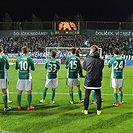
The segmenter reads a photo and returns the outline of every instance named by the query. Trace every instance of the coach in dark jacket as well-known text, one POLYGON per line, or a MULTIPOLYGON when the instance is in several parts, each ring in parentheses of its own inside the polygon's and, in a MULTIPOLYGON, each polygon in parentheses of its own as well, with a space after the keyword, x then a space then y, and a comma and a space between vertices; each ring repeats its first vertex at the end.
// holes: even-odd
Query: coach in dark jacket
POLYGON ((99 57, 98 47, 97 45, 93 45, 92 47, 91 45, 89 56, 88 54, 84 61, 83 65, 83 69, 86 71, 86 75, 84 85, 85 91, 84 106, 84 110, 82 111, 84 114, 88 114, 89 98, 91 91, 91 90, 95 90, 97 101, 97 115, 100 115, 101 113, 101 94, 100 96, 101 90, 102 75, 102 71, 104 67, 104 60, 99 57))

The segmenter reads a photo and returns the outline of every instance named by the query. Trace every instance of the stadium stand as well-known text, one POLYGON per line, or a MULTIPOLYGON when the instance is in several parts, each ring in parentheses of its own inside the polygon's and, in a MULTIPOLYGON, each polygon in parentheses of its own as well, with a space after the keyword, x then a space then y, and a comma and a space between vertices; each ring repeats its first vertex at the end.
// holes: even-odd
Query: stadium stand
POLYGON ((69 47, 73 46, 80 47, 90 47, 90 46, 95 44, 102 48, 103 54, 112 54, 112 50, 116 47, 120 48, 120 51, 126 53, 124 54, 133 55, 133 49, 132 45, 133 41, 131 38, 123 37, 120 38, 118 37, 113 38, 109 37, 92 37, 84 35, 66 36, 58 35, 60 36, 52 36, 48 35, 46 36, 16 36, 12 37, 8 36, 9 37, 0 36, 0 45, 2 45, 4 47, 5 51, 5 53, 17 53, 21 51, 21 47, 24 45, 26 45, 30 48, 30 52, 34 52, 36 51, 41 52, 45 52, 45 48, 48 47, 69 47), (86 40, 88 44, 87 45, 85 44, 86 40))

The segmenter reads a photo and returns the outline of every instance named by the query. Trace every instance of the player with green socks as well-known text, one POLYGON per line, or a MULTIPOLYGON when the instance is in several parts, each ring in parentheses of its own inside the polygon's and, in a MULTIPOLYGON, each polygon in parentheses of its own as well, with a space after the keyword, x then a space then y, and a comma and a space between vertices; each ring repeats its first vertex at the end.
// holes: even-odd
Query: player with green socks
POLYGON ((79 72, 80 66, 80 58, 76 56, 76 49, 77 48, 73 47, 71 49, 70 47, 70 52, 71 54, 68 58, 67 56, 66 63, 66 69, 68 69, 67 82, 67 84, 69 87, 70 103, 70 104, 74 104, 73 90, 73 86, 77 86, 78 89, 79 103, 85 102, 84 101, 82 98, 82 92, 80 86, 79 72))
POLYGON ((4 50, 2 46, 0 46, 0 88, 2 89, 3 97, 4 107, 4 111, 8 111, 11 110, 11 107, 8 107, 7 104, 8 100, 7 95, 7 86, 8 82, 7 84, 7 78, 6 73, 9 68, 9 64, 8 59, 4 54, 4 50))
POLYGON ((51 56, 52 58, 47 60, 45 64, 45 68, 47 71, 47 79, 46 81, 44 90, 42 98, 40 101, 40 103, 46 102, 45 101, 45 100, 47 93, 48 88, 52 88, 52 97, 50 103, 54 104, 56 102, 54 101, 55 95, 55 91, 58 86, 58 72, 60 68, 60 63, 56 58, 55 60, 56 55, 56 51, 54 50, 51 51, 51 56))
POLYGON ((125 66, 125 60, 122 56, 118 55, 120 54, 120 52, 118 48, 115 48, 113 51, 114 55, 110 60, 108 66, 109 68, 112 67, 111 80, 111 84, 114 91, 114 99, 115 103, 112 105, 116 107, 120 105, 118 104, 122 104, 124 103, 123 100, 123 88, 122 90, 124 78, 123 74, 123 70, 125 66), (120 96, 120 102, 118 102, 118 89, 120 93, 119 92, 120 96))
POLYGON ((94 90, 91 91, 92 95, 92 100, 93 98, 92 103, 92 104, 96 104, 97 100, 96 102, 96 95, 94 90))
POLYGON ((27 92, 27 97, 28 105, 27 110, 31 110, 35 108, 32 105, 31 107, 32 96, 31 91, 32 93, 32 79, 31 75, 30 70, 33 70, 34 72, 35 68, 33 59, 28 56, 28 53, 29 51, 27 46, 23 46, 22 49, 22 51, 23 55, 17 58, 16 61, 15 69, 18 70, 18 80, 17 85, 18 93, 17 97, 18 105, 18 110, 21 110, 22 108, 21 104, 22 94, 23 90, 26 90, 27 92))
MULTIPOLYGON (((92 104, 97 104, 96 95, 95 91, 93 90, 91 91, 92 95, 92 104)), ((101 92, 100 91, 102 97, 102 90, 100 90, 101 92)), ((104 101, 102 98, 102 103, 104 101)))

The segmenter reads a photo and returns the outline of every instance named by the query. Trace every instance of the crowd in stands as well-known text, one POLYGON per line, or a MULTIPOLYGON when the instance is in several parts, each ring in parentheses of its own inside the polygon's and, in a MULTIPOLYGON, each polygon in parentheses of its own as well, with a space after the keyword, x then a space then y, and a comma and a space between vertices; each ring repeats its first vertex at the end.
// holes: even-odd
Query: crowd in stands
POLYGON ((41 52, 45 52, 47 46, 48 47, 69 47, 73 46, 78 47, 89 47, 94 44, 99 46, 102 50, 103 54, 112 54, 113 49, 116 47, 117 47, 123 52, 124 50, 125 54, 128 54, 133 55, 133 40, 132 38, 120 37, 122 38, 114 37, 116 38, 106 37, 107 38, 103 37, 99 38, 100 37, 92 37, 85 35, 74 35, 70 36, 68 35, 64 36, 60 35, 56 36, 55 35, 49 36, 51 35, 48 35, 44 36, 15 36, 9 37, 0 36, 0 45, 2 45, 4 47, 5 53, 17 53, 22 50, 21 49, 23 45, 27 45, 29 48, 31 53, 36 51, 41 52))

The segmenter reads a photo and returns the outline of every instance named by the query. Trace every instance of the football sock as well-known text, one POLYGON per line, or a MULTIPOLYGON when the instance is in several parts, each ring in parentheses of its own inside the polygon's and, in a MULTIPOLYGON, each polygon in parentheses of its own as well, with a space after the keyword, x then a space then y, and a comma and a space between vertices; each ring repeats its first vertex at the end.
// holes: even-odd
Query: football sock
POLYGON ((73 98, 73 92, 69 92, 71 102, 72 101, 74 101, 73 98))
POLYGON ((7 88, 6 92, 7 90, 7 99, 9 99, 9 90, 7 88))
POLYGON ((94 90, 92 90, 92 93, 93 101, 96 102, 96 95, 94 90))
POLYGON ((30 107, 32 99, 32 94, 28 94, 27 97, 28 103, 28 107, 30 107))
POLYGON ((53 102, 55 95, 55 89, 53 89, 52 92, 52 99, 51 99, 53 102))
POLYGON ((116 92, 114 92, 114 99, 116 104, 118 104, 118 93, 116 92))
POLYGON ((7 94, 3 94, 4 107, 6 108, 7 106, 7 94))
POLYGON ((49 88, 44 88, 43 96, 42 99, 44 100, 46 96, 47 92, 47 89, 49 88))
POLYGON ((18 106, 21 106, 21 99, 22 95, 20 94, 17 95, 18 106))
POLYGON ((124 101, 123 100, 123 92, 120 92, 119 94, 120 98, 120 102, 124 101))
POLYGON ((78 91, 79 100, 83 99, 82 98, 82 92, 80 91, 78 91))

